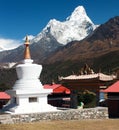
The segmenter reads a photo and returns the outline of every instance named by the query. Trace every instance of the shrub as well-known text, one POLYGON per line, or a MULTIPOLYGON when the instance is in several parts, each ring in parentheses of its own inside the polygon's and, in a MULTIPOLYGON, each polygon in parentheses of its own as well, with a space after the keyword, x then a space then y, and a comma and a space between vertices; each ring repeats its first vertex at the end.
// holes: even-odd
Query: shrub
POLYGON ((96 94, 87 90, 83 92, 79 92, 78 97, 78 104, 79 106, 81 101, 82 102, 84 103, 84 107, 94 107, 96 104, 96 94))

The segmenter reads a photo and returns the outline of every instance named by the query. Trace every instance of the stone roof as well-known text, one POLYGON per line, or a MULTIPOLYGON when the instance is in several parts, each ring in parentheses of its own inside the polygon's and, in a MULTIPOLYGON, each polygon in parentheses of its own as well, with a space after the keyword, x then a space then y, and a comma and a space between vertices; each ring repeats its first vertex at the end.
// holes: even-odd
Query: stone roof
POLYGON ((94 74, 80 75, 72 75, 65 77, 60 77, 60 80, 64 80, 62 79, 67 80, 74 80, 85 79, 83 80, 88 79, 92 79, 97 78, 102 81, 110 81, 116 78, 116 76, 112 75, 108 75, 101 73, 94 73, 94 74))

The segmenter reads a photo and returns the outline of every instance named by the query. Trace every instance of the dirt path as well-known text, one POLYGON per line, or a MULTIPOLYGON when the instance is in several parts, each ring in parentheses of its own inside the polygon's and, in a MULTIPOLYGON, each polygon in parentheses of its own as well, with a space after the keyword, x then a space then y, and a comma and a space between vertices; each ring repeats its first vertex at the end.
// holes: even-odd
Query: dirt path
POLYGON ((0 130, 115 130, 119 129, 119 119, 106 119, 104 120, 87 120, 71 121, 45 121, 30 123, 14 124, 0 124, 0 130))

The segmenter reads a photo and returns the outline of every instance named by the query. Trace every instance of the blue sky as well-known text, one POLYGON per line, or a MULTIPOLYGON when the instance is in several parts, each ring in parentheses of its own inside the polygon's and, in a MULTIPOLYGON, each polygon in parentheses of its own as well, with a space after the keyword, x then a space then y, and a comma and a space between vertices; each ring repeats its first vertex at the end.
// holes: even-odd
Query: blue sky
POLYGON ((111 18, 115 16, 119 16, 119 0, 0 0, 0 37, 1 39, 5 39, 22 40, 23 38, 26 34, 31 35, 36 35, 45 27, 49 20, 54 18, 58 20, 63 21, 67 18, 76 7, 80 5, 83 5, 86 10, 87 13, 90 18, 94 23, 95 24, 100 24, 104 23, 111 18))

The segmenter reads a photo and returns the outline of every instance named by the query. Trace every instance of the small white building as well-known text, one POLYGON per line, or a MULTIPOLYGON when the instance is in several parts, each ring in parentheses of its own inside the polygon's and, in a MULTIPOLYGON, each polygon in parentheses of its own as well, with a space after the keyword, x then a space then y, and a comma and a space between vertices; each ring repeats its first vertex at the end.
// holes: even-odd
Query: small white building
POLYGON ((34 64, 32 59, 31 59, 29 47, 29 42, 27 37, 26 36, 25 47, 24 59, 22 63, 22 64, 17 65, 16 68, 17 75, 18 79, 15 83, 12 89, 13 90, 8 90, 7 93, 11 96, 11 100, 10 101, 3 109, 6 113, 16 114, 31 113, 40 112, 44 112, 57 111, 57 108, 52 106, 47 103, 48 102, 47 95, 51 93, 52 93, 52 89, 44 89, 42 84, 41 83, 39 79, 40 74, 42 70, 42 66, 37 64, 34 64))

